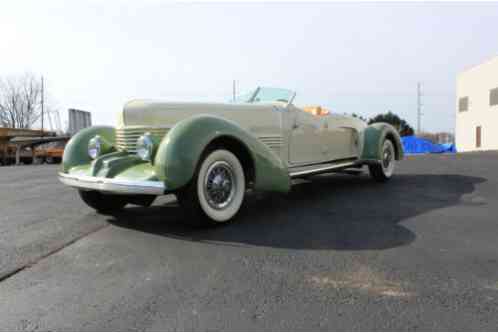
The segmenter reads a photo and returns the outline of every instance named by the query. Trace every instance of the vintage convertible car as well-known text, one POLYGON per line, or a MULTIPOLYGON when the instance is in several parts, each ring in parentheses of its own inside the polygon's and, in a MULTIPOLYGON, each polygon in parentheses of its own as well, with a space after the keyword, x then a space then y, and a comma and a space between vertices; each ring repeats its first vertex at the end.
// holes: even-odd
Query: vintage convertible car
POLYGON ((185 222, 197 225, 223 223, 233 219, 241 207, 247 189, 266 191, 286 192, 290 190, 293 178, 301 178, 321 173, 340 172, 368 166, 370 174, 375 180, 384 182, 393 176, 396 160, 402 159, 403 151, 397 131, 387 123, 377 123, 368 126, 360 119, 330 112, 319 106, 299 108, 293 104, 295 92, 284 89, 259 87, 241 103, 177 103, 146 100, 135 100, 127 103, 119 115, 117 127, 95 126, 82 130, 71 139, 64 152, 62 169, 58 176, 62 182, 78 189, 82 200, 97 211, 108 213, 122 208, 129 203, 147 206, 158 196, 173 193, 189 215, 185 222))

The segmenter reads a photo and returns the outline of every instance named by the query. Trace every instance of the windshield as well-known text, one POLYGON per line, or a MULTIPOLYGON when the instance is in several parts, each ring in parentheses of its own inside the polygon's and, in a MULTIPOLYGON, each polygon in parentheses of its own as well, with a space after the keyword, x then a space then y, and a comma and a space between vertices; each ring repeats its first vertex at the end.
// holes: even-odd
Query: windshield
POLYGON ((236 102, 241 103, 258 103, 281 102, 287 103, 291 102, 295 95, 295 92, 287 89, 278 88, 258 87, 254 92, 240 96, 236 97, 236 102))

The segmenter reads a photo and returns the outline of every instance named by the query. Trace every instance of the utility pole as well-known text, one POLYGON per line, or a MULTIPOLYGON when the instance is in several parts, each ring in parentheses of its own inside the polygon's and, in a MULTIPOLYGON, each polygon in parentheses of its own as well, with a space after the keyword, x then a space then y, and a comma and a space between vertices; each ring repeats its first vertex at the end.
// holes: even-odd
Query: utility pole
POLYGON ((421 107, 422 107, 421 98, 422 94, 421 93, 421 84, 419 81, 417 84, 417 133, 418 135, 421 131, 421 118, 422 114, 421 107))
POLYGON ((235 104, 236 100, 236 80, 233 80, 233 101, 235 104))
POLYGON ((41 126, 42 136, 44 136, 44 79, 42 75, 41 77, 41 126))

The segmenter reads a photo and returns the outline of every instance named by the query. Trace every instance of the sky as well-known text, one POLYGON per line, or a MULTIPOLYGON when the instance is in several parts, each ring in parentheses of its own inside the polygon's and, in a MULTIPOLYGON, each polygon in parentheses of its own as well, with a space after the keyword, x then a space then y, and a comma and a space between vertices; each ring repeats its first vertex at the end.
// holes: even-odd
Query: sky
POLYGON ((92 111, 93 124, 115 124, 116 116, 126 101, 136 98, 150 98, 179 101, 228 101, 232 93, 232 82, 236 79, 238 92, 243 93, 261 85, 297 90, 296 104, 321 105, 339 113, 355 113, 368 117, 391 110, 416 127, 417 82, 421 82, 423 110, 422 129, 428 131, 454 131, 455 113, 455 80, 458 73, 498 55, 498 3, 294 3, 206 3, 195 3, 156 1, 49 1, 15 1, 1 0, 0 9, 0 77, 14 76, 28 72, 44 76, 50 103, 59 110, 65 126, 68 107, 92 111))

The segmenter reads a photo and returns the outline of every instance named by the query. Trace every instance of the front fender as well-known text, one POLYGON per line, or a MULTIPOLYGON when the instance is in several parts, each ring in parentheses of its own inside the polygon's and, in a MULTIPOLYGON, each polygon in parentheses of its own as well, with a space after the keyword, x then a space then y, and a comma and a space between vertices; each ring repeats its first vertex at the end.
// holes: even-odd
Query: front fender
POLYGON ((364 140, 362 153, 360 158, 363 160, 382 160, 382 145, 386 137, 390 138, 393 142, 395 146, 396 152, 396 160, 399 160, 403 159, 404 153, 403 148, 400 137, 397 130, 391 125, 387 123, 375 123, 368 126, 364 131, 363 136, 364 140))
POLYGON ((88 156, 88 143, 95 135, 99 135, 113 145, 115 141, 115 128, 108 126, 91 126, 80 131, 71 138, 65 147, 62 162, 62 171, 66 173, 73 167, 80 165, 91 163, 92 159, 88 156))
POLYGON ((238 140, 247 150, 251 156, 255 170, 254 188, 259 190, 288 192, 290 188, 290 180, 286 166, 282 162, 270 149, 247 131, 243 129, 235 123, 219 117, 210 115, 197 115, 180 122, 172 128, 162 140, 157 151, 154 162, 155 170, 157 177, 165 182, 168 189, 178 189, 188 184, 194 175, 198 164, 205 149, 214 140, 221 137, 227 137, 238 140))

